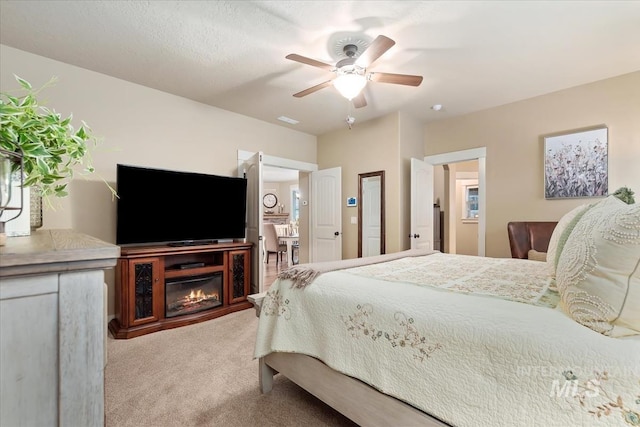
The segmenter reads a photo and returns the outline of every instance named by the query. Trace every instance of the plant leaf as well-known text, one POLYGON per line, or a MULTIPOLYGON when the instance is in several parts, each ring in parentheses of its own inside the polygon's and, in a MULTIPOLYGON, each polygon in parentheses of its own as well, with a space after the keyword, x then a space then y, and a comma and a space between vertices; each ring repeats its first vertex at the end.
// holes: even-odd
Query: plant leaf
POLYGON ((16 75, 14 75, 15 78, 23 88, 27 90, 31 90, 32 88, 31 84, 27 81, 23 79, 16 75))
MULTIPOLYGON (((72 125, 73 115, 63 118, 53 109, 39 104, 36 98, 40 91, 56 82, 55 77, 38 89, 34 89, 30 83, 18 76, 14 75, 19 85, 25 92, 24 96, 14 96, 0 91, 0 147, 10 151, 23 153, 23 169, 25 177, 24 183, 26 187, 35 186, 40 189, 43 196, 53 195, 63 197, 67 195, 67 182, 71 179, 77 166, 82 165, 85 172, 96 172, 90 162, 89 153, 86 141, 93 140, 94 144, 98 141, 87 124, 83 121, 81 126, 76 132, 72 125)), ((116 197, 114 190, 103 180, 116 197)))

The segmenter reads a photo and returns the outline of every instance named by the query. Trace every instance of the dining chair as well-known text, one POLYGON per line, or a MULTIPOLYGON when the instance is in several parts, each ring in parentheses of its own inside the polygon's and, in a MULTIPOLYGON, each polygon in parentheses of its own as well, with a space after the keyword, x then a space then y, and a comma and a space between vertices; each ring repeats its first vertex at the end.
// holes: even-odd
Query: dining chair
POLYGON ((287 252, 287 245, 280 242, 278 236, 275 225, 271 223, 264 223, 263 226, 265 243, 266 263, 269 264, 269 256, 272 252, 276 254, 276 266, 282 259, 283 254, 287 252))

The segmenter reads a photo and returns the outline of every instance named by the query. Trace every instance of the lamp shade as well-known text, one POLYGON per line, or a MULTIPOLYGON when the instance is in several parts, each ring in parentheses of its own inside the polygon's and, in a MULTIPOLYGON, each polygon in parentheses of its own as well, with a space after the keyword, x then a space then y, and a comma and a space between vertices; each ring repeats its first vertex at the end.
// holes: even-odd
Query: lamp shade
POLYGON ((345 73, 339 75, 333 82, 334 87, 336 88, 341 95, 350 100, 357 96, 366 85, 366 77, 363 75, 355 73, 345 73))

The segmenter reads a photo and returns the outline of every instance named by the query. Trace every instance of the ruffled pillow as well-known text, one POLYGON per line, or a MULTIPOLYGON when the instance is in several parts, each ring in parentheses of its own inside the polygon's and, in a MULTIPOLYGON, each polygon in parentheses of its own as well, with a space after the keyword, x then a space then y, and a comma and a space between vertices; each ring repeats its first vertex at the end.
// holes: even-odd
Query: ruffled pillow
POLYGON ((640 334, 640 204, 628 205, 612 195, 585 211, 575 225, 567 240, 558 260, 556 275, 556 284, 561 296, 563 310, 579 323, 607 336, 617 337, 640 334))
POLYGON ((567 239, 577 222, 591 205, 587 204, 583 204, 573 209, 564 215, 558 222, 550 238, 548 246, 546 260, 548 272, 552 277, 556 277, 556 273, 558 258, 567 239))

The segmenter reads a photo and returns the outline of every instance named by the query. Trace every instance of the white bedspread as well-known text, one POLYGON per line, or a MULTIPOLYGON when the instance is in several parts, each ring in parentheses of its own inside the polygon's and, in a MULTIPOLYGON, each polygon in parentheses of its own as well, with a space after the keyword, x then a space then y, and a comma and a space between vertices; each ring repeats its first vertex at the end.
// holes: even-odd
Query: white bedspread
POLYGON ((275 351, 300 353, 316 357, 334 369, 359 379, 452 425, 459 426, 619 426, 640 425, 640 341, 609 338, 576 323, 558 309, 550 308, 549 283, 545 276, 526 273, 545 265, 536 261, 514 260, 495 262, 485 257, 484 272, 478 276, 468 264, 453 262, 452 255, 437 254, 428 256, 325 273, 304 289, 293 289, 289 280, 278 280, 271 286, 263 303, 254 356, 260 357, 275 351), (471 282, 489 276, 493 281, 484 281, 477 296, 470 288, 471 282), (509 274, 513 274, 515 291, 507 286, 509 274), (433 284, 416 277, 432 276, 433 284), (425 275, 430 266, 439 273, 425 275), (468 274, 459 274, 462 267, 468 274))

